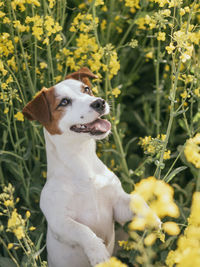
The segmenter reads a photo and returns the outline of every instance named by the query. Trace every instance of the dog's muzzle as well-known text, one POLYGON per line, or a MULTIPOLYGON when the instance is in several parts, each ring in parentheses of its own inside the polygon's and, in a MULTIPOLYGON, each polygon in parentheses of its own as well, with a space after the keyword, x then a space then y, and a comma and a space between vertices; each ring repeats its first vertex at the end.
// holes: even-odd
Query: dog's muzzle
POLYGON ((104 100, 100 98, 96 100, 90 104, 90 108, 91 106, 94 110, 100 114, 103 114, 105 111, 106 105, 105 100, 104 100))

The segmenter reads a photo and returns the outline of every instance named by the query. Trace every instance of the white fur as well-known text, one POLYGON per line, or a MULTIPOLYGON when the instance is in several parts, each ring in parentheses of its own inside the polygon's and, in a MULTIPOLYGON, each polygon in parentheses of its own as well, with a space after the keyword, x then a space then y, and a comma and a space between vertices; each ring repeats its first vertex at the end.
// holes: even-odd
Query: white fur
MULTIPOLYGON (((59 123, 59 126, 63 133, 60 135, 52 135, 44 128, 47 156, 47 181, 41 193, 40 206, 48 222, 47 245, 49 267, 85 267, 94 266, 99 263, 109 259, 112 254, 114 245, 114 220, 122 224, 132 219, 132 213, 129 208, 130 196, 123 191, 119 179, 101 161, 96 154, 95 136, 85 133, 75 133, 70 130, 70 126, 79 123, 87 123, 96 119, 99 115, 89 105, 97 98, 80 92, 82 83, 74 80, 67 80, 56 85, 56 96, 70 97, 73 101, 71 106, 66 107, 66 113, 59 123), (84 119, 79 118, 84 115, 84 119)), ((105 137, 108 134, 103 134, 101 138, 105 137)), ((105 112, 109 111, 108 105, 105 112)))

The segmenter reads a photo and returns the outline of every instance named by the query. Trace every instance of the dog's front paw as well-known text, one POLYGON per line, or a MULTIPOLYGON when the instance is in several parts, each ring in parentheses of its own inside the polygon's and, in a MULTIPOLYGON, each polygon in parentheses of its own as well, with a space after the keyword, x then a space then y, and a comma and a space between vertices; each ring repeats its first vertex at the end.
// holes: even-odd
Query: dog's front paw
POLYGON ((90 263, 93 267, 102 262, 103 262, 107 261, 110 257, 110 255, 108 251, 103 243, 104 242, 100 239, 97 240, 99 241, 94 244, 93 243, 93 247, 85 249, 87 250, 85 251, 88 257, 90 263))

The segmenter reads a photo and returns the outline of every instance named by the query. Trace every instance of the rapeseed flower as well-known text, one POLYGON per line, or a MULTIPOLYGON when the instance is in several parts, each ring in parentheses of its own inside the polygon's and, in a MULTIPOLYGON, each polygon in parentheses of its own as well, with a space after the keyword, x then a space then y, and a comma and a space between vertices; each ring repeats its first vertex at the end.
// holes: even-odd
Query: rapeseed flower
POLYGON ((119 88, 117 87, 113 89, 112 92, 112 93, 115 97, 116 99, 118 97, 121 92, 119 88))
POLYGON ((18 214, 16 209, 14 209, 11 215, 11 216, 8 221, 7 228, 8 231, 12 231, 16 236, 18 239, 22 239, 25 235, 24 228, 25 222, 22 218, 20 214, 18 214))
POLYGON ((195 192, 193 195, 192 205, 191 209, 191 213, 189 218, 188 221, 188 225, 184 232, 184 235, 181 235, 178 240, 177 245, 177 249, 173 251, 173 250, 170 251, 167 257, 166 262, 167 266, 171 267, 175 265, 178 267, 187 267, 200 266, 200 215, 199 217, 200 209, 200 192, 195 192))
POLYGON ((158 32, 157 40, 164 41, 165 41, 166 37, 166 33, 164 32, 158 32))
POLYGON ((24 117, 21 111, 20 113, 19 111, 14 115, 14 119, 15 118, 19 121, 24 121, 24 117))
POLYGON ((114 257, 111 257, 107 262, 101 263, 95 266, 96 267, 127 267, 127 265, 122 263, 121 261, 114 257))
POLYGON ((153 177, 149 177, 149 178, 141 180, 140 182, 135 185, 135 189, 132 193, 132 199, 130 205, 131 210, 139 216, 134 217, 130 225, 130 230, 143 230, 147 227, 153 228, 158 226, 158 222, 155 213, 159 218, 163 218, 166 216, 175 217, 175 218, 179 216, 179 211, 177 206, 173 200, 173 195, 174 193, 173 188, 161 180, 157 180, 157 179, 153 177), (149 205, 150 209, 145 205, 145 201, 149 205))
POLYGON ((198 132, 194 137, 187 140, 186 145, 184 151, 185 156, 188 162, 193 163, 196 168, 200 168, 200 139, 200 135, 198 132))
POLYGON ((171 42, 170 45, 165 47, 169 55, 170 54, 174 51, 175 47, 176 48, 171 42))

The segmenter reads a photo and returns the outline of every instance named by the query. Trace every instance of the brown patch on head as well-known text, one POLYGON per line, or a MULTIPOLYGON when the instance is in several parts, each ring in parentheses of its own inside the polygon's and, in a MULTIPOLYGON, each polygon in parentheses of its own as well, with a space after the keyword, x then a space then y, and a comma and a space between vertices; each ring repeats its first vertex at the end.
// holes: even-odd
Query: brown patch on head
POLYGON ((58 105, 60 101, 60 99, 56 99, 55 94, 55 89, 56 88, 52 87, 48 89, 47 88, 43 88, 36 96, 36 97, 25 106, 22 112, 26 118, 32 121, 32 120, 36 120, 40 122, 47 130, 50 134, 54 135, 55 134, 62 134, 62 133, 58 126, 58 123, 65 113, 63 109, 61 109, 57 108, 58 105))
POLYGON ((83 78, 87 77, 88 78, 94 79, 95 77, 97 80, 98 76, 94 74, 86 67, 83 67, 77 71, 66 76, 65 79, 75 79, 81 81, 83 81, 83 78))
POLYGON ((91 88, 92 85, 88 77, 83 77, 82 80, 82 82, 90 88, 91 88))
POLYGON ((85 83, 80 87, 82 87, 81 90, 82 93, 89 94, 90 96, 94 96, 94 95, 91 89, 91 85, 90 87, 89 85, 85 83))

